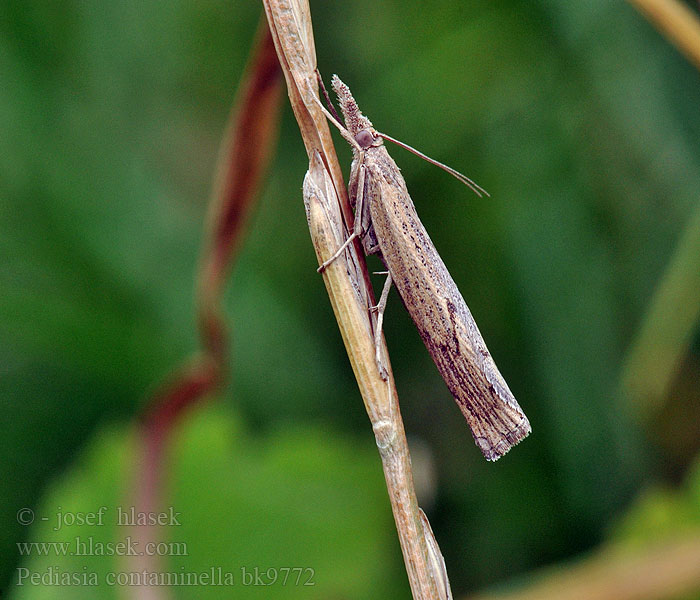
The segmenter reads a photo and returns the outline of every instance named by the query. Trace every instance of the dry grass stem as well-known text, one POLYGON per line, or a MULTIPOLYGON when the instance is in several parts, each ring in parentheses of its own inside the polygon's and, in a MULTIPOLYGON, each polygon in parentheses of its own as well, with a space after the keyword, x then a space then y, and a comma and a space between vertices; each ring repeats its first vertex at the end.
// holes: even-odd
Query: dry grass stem
POLYGON ((647 17, 659 30, 663 32, 676 47, 700 70, 700 18, 687 6, 678 0, 629 0, 631 4, 647 16, 647 17))
MULTIPOLYGON (((200 325, 200 351, 173 372, 165 383, 156 390, 146 408, 140 434, 142 458, 135 477, 133 506, 137 512, 155 513, 160 511, 164 481, 167 470, 167 445, 172 428, 188 410, 220 385, 226 372, 228 340, 225 322, 220 308, 222 292, 228 276, 228 268, 239 246, 247 216, 255 199, 275 142, 282 90, 280 72, 272 40, 263 19, 260 26, 249 62, 221 148, 209 219, 209 231, 204 246, 198 274, 199 301, 197 318, 200 325)), ((134 586, 131 591, 134 598, 161 600, 171 597, 168 589, 149 586, 134 586)), ((132 558, 131 568, 138 571, 161 572, 160 556, 141 556, 132 558)), ((161 530, 152 526, 135 527, 133 538, 140 544, 160 541, 161 530)))
POLYGON ((220 148, 207 224, 207 234, 200 263, 198 282, 198 317, 202 347, 223 366, 227 345, 225 338, 225 323, 220 310, 222 289, 227 280, 229 267, 240 245, 243 231, 276 142, 282 97, 281 73, 270 33, 263 19, 258 30, 249 61, 238 92, 220 148))
POLYGON ((700 317, 700 208, 699 204, 687 225, 653 296, 652 300, 634 341, 627 354, 621 378, 622 392, 639 415, 646 419, 651 419, 657 414, 667 396, 684 356, 687 352, 700 317))
POLYGON ((554 569, 527 584, 520 590, 508 593, 470 596, 469 600, 595 600, 672 600, 678 598, 693 597, 700 584, 700 531, 679 539, 663 542, 645 550, 633 549, 608 549, 591 558, 576 564, 554 569))
MULTIPOLYGON (((324 271, 323 278, 374 433, 382 461, 387 487, 412 592, 415 599, 445 599, 449 597, 442 558, 436 559, 437 546, 424 527, 414 490, 410 458, 385 342, 381 340, 381 352, 387 368, 386 379, 382 378, 375 359, 374 331, 376 318, 370 309, 375 304, 366 264, 358 243, 354 243, 324 271)), ((304 181, 304 199, 312 239, 320 265, 333 255, 347 237, 353 216, 326 119, 317 103, 318 93, 315 52, 308 3, 304 0, 263 0, 271 31, 287 83, 289 96, 309 158, 309 170, 304 181)))

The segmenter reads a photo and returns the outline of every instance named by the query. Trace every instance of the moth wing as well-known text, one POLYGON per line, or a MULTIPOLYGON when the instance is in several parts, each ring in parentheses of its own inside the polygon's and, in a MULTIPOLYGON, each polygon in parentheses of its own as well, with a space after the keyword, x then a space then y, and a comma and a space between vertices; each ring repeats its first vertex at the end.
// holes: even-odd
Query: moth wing
POLYGON ((439 371, 468 422, 476 443, 487 460, 496 460, 531 432, 530 424, 498 369, 465 302, 420 220, 397 167, 383 147, 389 168, 367 162, 371 173, 370 214, 383 259, 402 299, 439 371))

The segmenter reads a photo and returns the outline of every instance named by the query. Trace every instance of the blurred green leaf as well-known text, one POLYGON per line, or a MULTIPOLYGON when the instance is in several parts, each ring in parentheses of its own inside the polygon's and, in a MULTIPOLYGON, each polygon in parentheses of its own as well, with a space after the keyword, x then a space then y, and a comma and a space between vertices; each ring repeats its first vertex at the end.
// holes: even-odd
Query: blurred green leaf
POLYGON ((644 490, 611 531, 611 541, 625 544, 626 546, 641 547, 660 540, 681 537, 686 533, 700 531, 700 460, 697 460, 684 485, 679 489, 657 486, 644 490))
MULTIPOLYGON (((289 427, 255 438, 218 406, 198 410, 180 429, 173 447, 168 498, 162 510, 176 519, 157 529, 165 545, 160 550, 163 571, 170 573, 212 573, 216 582, 231 573, 234 585, 171 586, 167 589, 177 598, 265 597, 269 598, 390 597, 408 593, 380 467, 373 450, 338 434, 311 427, 289 427), (284 568, 305 568, 299 585, 294 571, 285 586, 281 577, 275 584, 262 587, 246 582, 243 573, 259 573, 267 582, 284 568)), ((125 590, 109 583, 147 570, 147 564, 122 555, 116 544, 123 542, 136 553, 148 550, 134 543, 134 530, 118 524, 119 512, 129 515, 131 504, 127 491, 132 489, 134 470, 139 464, 139 449, 133 432, 113 427, 101 431, 68 471, 55 482, 37 509, 29 545, 20 546, 27 556, 13 576, 10 597, 16 599, 118 597, 125 590), (66 573, 75 574, 79 582, 96 580, 99 585, 32 585, 30 577, 60 578, 66 573), (98 513, 103 506, 102 525, 72 524, 67 519, 79 513, 98 513), (31 542, 66 543, 66 557, 54 546, 31 546, 31 542), (101 549, 112 546, 114 555, 100 555, 101 549), (42 548, 49 549, 45 556, 38 555, 42 548)))
MULTIPOLYGON (((322 74, 340 73, 377 127, 469 175, 493 194, 489 201, 475 198, 450 177, 397 148, 389 149, 401 168, 422 219, 464 295, 497 362, 533 425, 533 434, 498 464, 483 464, 459 412, 395 294, 390 297, 385 327, 408 433, 427 441, 436 458, 439 490, 431 518, 456 594, 592 549, 640 489, 666 489, 698 451, 668 449, 655 433, 664 423, 639 424, 617 393, 622 364, 697 202, 700 177, 700 89, 697 72, 626 3, 490 2, 359 0, 353 3, 311 2, 322 74)), ((17 564, 15 542, 28 532, 16 523, 16 510, 37 504, 45 488, 108 421, 133 419, 156 384, 194 350, 193 283, 215 155, 261 7, 253 2, 220 2, 149 4, 126 0, 112 4, 6 0, 0 7, 0 123, 0 370, 0 579, 7 582, 17 564)), ((308 161, 289 110, 283 119, 278 156, 232 277, 228 305, 232 334, 231 385, 224 398, 255 432, 245 443, 277 433, 281 424, 298 427, 331 423, 339 438, 358 432, 372 446, 363 409, 313 258, 299 193, 308 161)), ((669 405, 697 406, 698 324, 690 325, 687 365, 668 400, 669 405)), ((373 510, 386 510, 386 498, 376 496, 373 510)), ((692 437, 694 412, 685 424, 692 437)))

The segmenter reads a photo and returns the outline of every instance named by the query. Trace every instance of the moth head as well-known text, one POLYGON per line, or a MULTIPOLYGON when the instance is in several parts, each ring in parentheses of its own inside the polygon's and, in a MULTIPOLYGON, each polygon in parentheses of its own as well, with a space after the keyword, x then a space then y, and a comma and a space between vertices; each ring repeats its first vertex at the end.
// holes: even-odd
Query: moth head
POLYGON ((382 145, 383 141, 381 137, 377 132, 370 128, 366 128, 359 131, 355 136, 355 140, 362 149, 366 150, 371 147, 376 147, 382 145))

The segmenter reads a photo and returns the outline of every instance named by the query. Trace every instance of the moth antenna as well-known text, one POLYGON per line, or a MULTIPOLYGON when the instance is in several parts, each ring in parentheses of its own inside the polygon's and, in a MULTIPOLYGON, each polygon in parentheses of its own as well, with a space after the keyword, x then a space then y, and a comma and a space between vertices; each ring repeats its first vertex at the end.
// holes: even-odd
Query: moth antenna
POLYGON ((318 82, 320 87, 322 91, 328 107, 330 111, 338 122, 341 122, 341 119, 336 110, 331 100, 322 78, 320 72, 317 67, 315 70, 318 82))
POLYGON ((381 137, 407 150, 430 163, 441 168, 453 176, 472 190, 480 197, 486 196, 491 197, 488 192, 465 175, 446 165, 424 154, 411 146, 400 141, 386 134, 379 132, 377 132, 381 137))

